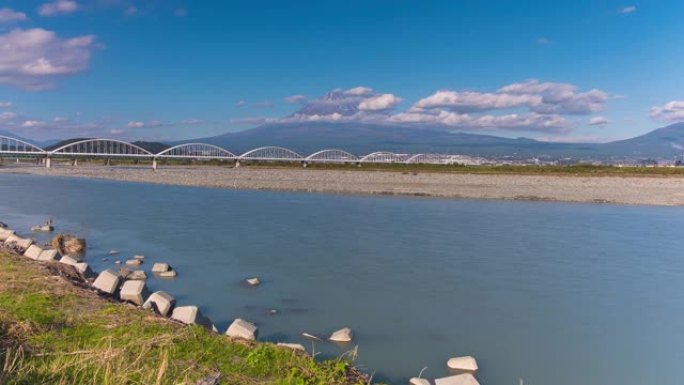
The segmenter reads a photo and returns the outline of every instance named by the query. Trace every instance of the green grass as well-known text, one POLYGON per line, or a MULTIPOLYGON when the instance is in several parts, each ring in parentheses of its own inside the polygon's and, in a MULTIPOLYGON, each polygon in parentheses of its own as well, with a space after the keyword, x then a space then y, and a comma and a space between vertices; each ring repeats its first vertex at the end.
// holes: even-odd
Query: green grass
POLYGON ((231 340, 227 337, 215 335, 200 327, 186 327, 155 316, 148 312, 125 305, 110 302, 55 276, 45 268, 22 258, 0 253, 0 384, 14 385, 23 384, 112 384, 193 384, 204 376, 220 373, 222 384, 279 384, 316 385, 355 384, 364 381, 352 369, 348 361, 341 359, 319 362, 308 356, 265 343, 250 343, 231 340))

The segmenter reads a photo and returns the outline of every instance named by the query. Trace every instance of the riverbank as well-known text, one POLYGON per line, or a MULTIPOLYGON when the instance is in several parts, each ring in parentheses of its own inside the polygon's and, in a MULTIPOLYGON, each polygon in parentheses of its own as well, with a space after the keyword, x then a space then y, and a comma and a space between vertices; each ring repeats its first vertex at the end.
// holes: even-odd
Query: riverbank
POLYGON ((219 188, 354 194, 425 196, 451 198, 552 201, 674 206, 684 205, 684 176, 606 176, 475 174, 427 172, 405 172, 246 167, 236 169, 220 167, 185 167, 163 168, 155 171, 145 167, 130 167, 126 168, 95 166, 45 168, 34 166, 8 166, 0 168, 0 173, 22 173, 36 175, 80 177, 123 181, 211 187, 219 188))
POLYGON ((164 384, 196 384, 198 380, 219 377, 222 384, 355 384, 366 382, 343 360, 317 362, 309 356, 270 344, 244 341, 213 334, 200 326, 186 326, 155 315, 150 312, 102 297, 95 293, 72 267, 57 262, 41 263, 0 251, 0 360, 4 365, 0 373, 0 384, 164 384))

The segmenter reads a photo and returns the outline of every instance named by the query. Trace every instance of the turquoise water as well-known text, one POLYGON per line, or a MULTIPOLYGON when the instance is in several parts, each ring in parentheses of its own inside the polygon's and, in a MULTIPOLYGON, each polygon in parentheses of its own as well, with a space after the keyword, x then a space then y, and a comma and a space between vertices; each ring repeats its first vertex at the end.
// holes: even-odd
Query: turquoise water
POLYGON ((197 304, 223 331, 235 316, 257 322, 262 340, 301 342, 311 351, 312 343, 299 337, 301 332, 323 335, 346 326, 356 331, 354 345, 340 346, 317 342, 314 348, 324 356, 338 356, 358 345, 357 365, 376 372, 376 378, 401 385, 427 365, 424 377, 447 375, 446 360, 455 355, 474 355, 482 368, 477 377, 483 385, 517 384, 520 377, 529 385, 608 385, 679 384, 684 374, 684 208, 354 196, 226 190, 0 174, 0 219, 23 231, 53 215, 58 231, 71 231, 88 238, 88 261, 98 270, 114 266, 113 261, 144 253, 148 270, 155 261, 169 262, 180 274, 174 281, 148 280, 150 288, 170 291, 181 304, 197 304), (248 288, 239 282, 257 274, 264 282, 259 288, 248 288), (122 251, 120 255, 103 262, 110 248, 122 251))

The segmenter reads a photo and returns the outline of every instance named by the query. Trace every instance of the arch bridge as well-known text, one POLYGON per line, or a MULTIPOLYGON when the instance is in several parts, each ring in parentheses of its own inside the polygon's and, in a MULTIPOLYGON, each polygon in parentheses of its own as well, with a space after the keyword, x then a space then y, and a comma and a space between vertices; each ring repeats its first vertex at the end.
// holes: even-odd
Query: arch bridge
POLYGON ((241 161, 272 162, 296 162, 304 164, 311 163, 349 163, 353 164, 374 163, 407 163, 446 164, 469 157, 459 155, 437 154, 400 154, 384 151, 373 152, 362 157, 340 149, 326 149, 318 151, 306 156, 287 148, 275 146, 266 146, 253 149, 239 155, 222 147, 205 143, 186 143, 173 146, 155 154, 142 147, 132 143, 114 139, 84 139, 65 144, 53 150, 46 150, 28 142, 20 139, 0 135, 0 157, 36 157, 44 160, 47 167, 51 167, 51 158, 72 158, 75 164, 77 158, 102 158, 108 160, 112 158, 127 158, 151 160, 155 170, 159 159, 223 160, 234 161, 237 165, 241 161))

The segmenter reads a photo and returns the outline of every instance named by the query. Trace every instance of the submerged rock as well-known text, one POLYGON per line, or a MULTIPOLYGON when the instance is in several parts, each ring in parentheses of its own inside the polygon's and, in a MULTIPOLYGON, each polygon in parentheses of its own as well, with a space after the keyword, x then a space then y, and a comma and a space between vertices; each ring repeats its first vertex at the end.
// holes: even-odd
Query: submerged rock
POLYGON ((115 272, 109 269, 107 269, 100 273, 93 283, 92 286, 100 291, 108 294, 113 295, 116 291, 121 282, 121 277, 115 272))
POLYGON ((464 356, 452 358, 447 361, 447 365, 450 369, 466 371, 474 372, 478 370, 478 366, 476 361, 474 357, 470 356, 464 356))
POLYGON ((464 373, 466 374, 462 374, 446 377, 438 378, 434 380, 435 385, 480 385, 473 375, 469 373, 464 373))
POLYGON ((157 291, 150 295, 148 299, 144 303, 142 307, 148 309, 152 309, 160 315, 165 317, 169 316, 170 311, 175 305, 175 301, 174 297, 163 291, 157 291))
POLYGON ((250 285, 251 286, 257 286, 261 283, 259 278, 257 277, 252 278, 246 279, 246 283, 250 285))
POLYGON ((248 340, 256 340, 258 333, 258 329, 254 324, 239 318, 234 320, 232 324, 228 328, 225 333, 227 336, 235 338, 240 338, 248 340))
POLYGON ((140 259, 134 259, 136 258, 128 260, 127 260, 125 264, 128 266, 138 266, 142 264, 144 262, 140 259))
POLYGON ((110 250, 108 254, 111 255, 115 255, 119 254, 119 251, 117 250, 110 250))
POLYGON ((303 337, 319 341, 322 341, 322 339, 316 336, 309 333, 304 332, 302 335, 303 337))
POLYGON ((351 342, 352 340, 352 333, 351 329, 347 328, 343 328, 334 332, 329 338, 329 340, 337 342, 351 342))

